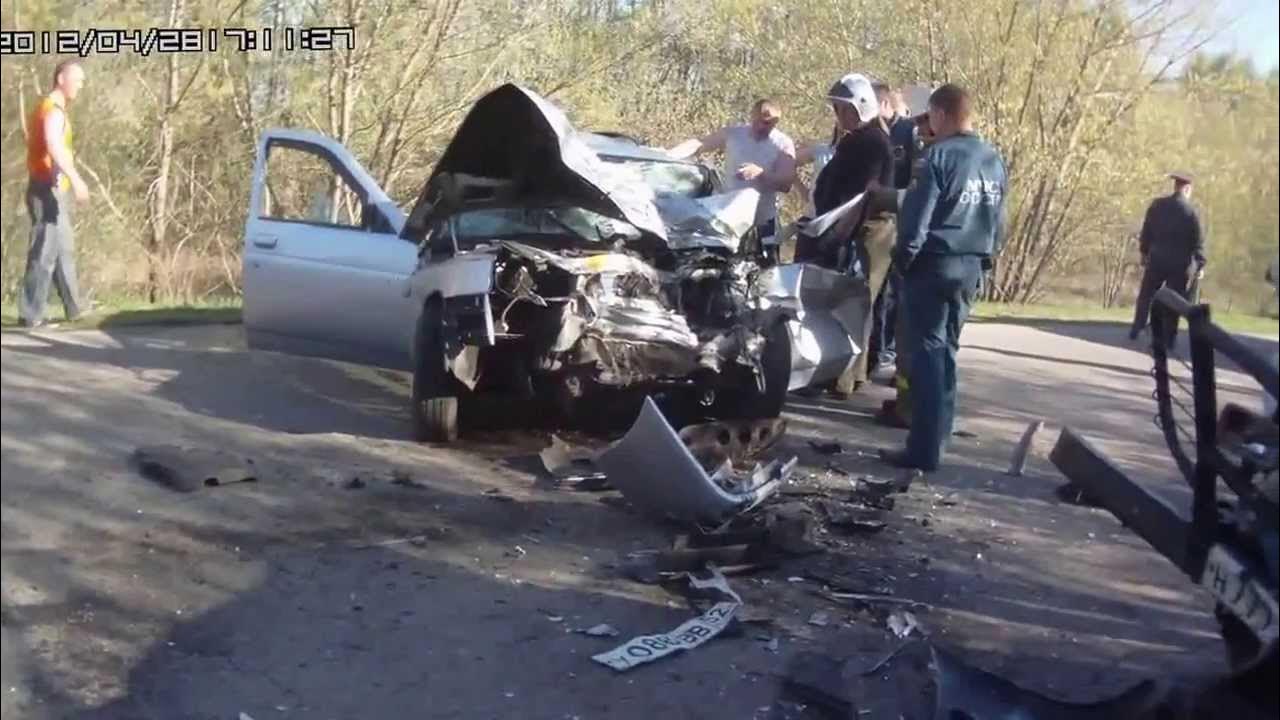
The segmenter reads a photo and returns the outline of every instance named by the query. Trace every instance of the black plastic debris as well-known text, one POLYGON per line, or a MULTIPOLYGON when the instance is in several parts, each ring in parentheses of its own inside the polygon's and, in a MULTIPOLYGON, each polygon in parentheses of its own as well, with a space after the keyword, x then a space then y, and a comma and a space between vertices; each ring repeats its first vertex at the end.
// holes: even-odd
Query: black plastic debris
POLYGON ((1055 489, 1055 494, 1058 499, 1065 503, 1078 506, 1096 508, 1102 507, 1101 503, 1078 486, 1070 482, 1068 482, 1055 489))
POLYGON ((257 482, 258 476, 252 460, 244 459, 222 451, 169 445, 138 447, 134 452, 133 458, 143 476, 175 492, 190 493, 202 487, 211 487, 243 482, 257 482))
POLYGON ((840 442, 834 441, 823 441, 811 440, 807 442, 813 450, 823 455, 835 455, 843 453, 843 448, 840 442))
POLYGON ((407 471, 397 469, 392 471, 392 475, 391 484, 402 487, 419 490, 427 488, 425 485, 415 480, 407 471))

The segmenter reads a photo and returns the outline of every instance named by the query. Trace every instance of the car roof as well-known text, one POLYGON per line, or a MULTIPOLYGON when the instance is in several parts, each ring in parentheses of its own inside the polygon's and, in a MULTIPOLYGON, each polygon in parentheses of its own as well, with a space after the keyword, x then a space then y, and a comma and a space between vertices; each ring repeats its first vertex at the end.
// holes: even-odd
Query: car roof
POLYGON ((686 164, 695 164, 682 160, 673 158, 662 150, 646 146, 627 138, 591 132, 587 132, 582 134, 587 145, 599 155, 626 159, 645 160, 686 164))

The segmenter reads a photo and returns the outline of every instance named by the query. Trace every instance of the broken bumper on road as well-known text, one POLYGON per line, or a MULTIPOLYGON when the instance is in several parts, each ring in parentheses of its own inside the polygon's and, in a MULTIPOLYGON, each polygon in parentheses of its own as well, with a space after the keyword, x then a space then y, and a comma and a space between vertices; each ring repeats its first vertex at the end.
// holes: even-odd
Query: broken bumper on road
POLYGON ((598 466, 607 474, 610 484, 618 489, 637 507, 680 520, 696 523, 718 524, 761 503, 779 488, 796 463, 795 457, 785 463, 776 460, 755 470, 744 482, 733 479, 730 463, 726 463, 709 475, 661 413, 651 398, 647 398, 636 422, 624 437, 597 459, 598 466))

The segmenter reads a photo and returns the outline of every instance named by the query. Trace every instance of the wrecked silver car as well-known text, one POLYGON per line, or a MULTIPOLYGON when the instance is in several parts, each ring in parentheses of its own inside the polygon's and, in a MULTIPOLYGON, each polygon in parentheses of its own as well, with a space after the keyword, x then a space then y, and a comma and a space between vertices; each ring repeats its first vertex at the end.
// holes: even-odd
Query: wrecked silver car
POLYGON ((260 146, 245 246, 245 323, 251 347, 281 349, 412 370, 414 433, 423 440, 452 441, 477 407, 512 408, 514 400, 593 419, 598 408, 629 407, 629 423, 646 395, 659 395, 706 417, 772 417, 780 413, 787 391, 836 378, 860 352, 850 338, 859 336, 870 305, 862 280, 811 266, 772 263, 751 224, 758 195, 752 190, 721 194, 716 173, 701 165, 680 161, 629 139, 576 131, 560 110, 530 90, 507 84, 482 97, 465 117, 406 219, 341 146, 313 133, 269 130, 260 146), (310 151, 332 167, 346 196, 323 184, 309 195, 294 188, 296 172, 272 178, 267 167, 280 149, 310 151), (293 194, 296 220, 277 210, 293 194))

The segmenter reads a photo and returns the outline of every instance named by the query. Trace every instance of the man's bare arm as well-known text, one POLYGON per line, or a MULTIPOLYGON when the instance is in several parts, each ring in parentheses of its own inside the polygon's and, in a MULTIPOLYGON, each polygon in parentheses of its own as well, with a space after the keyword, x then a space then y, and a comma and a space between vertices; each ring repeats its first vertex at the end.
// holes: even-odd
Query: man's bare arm
POLYGON ((678 159, 686 159, 694 156, 701 152, 721 150, 725 147, 727 139, 727 132, 723 128, 699 139, 689 139, 672 148, 667 150, 667 154, 678 159))
POLYGON ((66 174, 73 186, 88 187, 75 169, 71 155, 64 142, 63 132, 65 120, 61 111, 49 113, 44 120, 44 132, 49 153, 59 171, 66 174))
POLYGON ((762 190, 770 190, 783 193, 789 192, 797 176, 797 160, 794 155, 784 152, 775 160, 772 167, 756 178, 756 186, 762 190))
POLYGON ((795 159, 797 167, 811 163, 815 160, 816 154, 817 144, 807 144, 797 150, 795 159))

